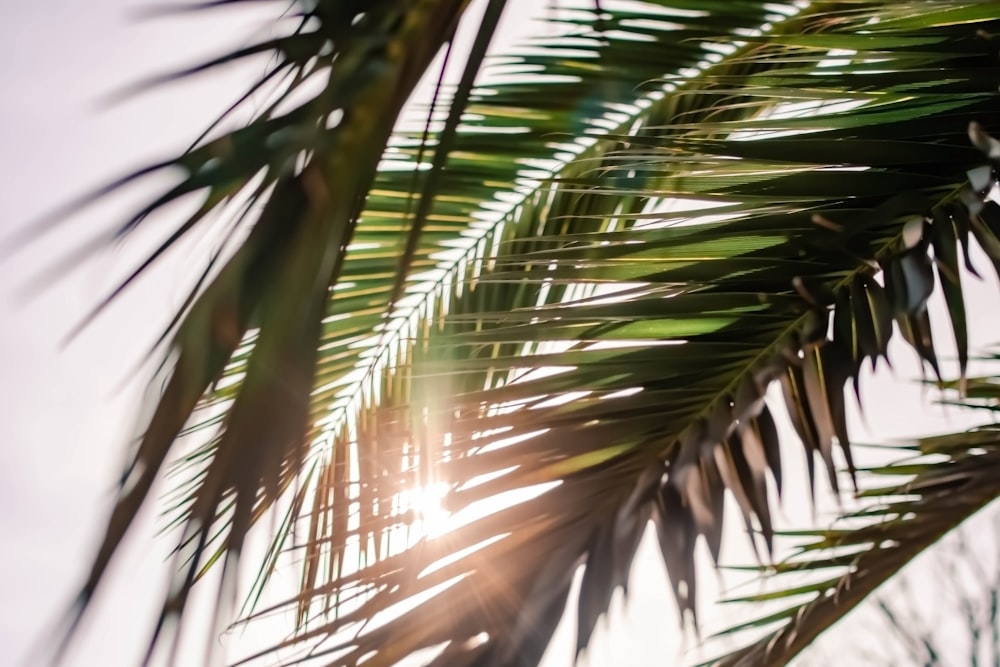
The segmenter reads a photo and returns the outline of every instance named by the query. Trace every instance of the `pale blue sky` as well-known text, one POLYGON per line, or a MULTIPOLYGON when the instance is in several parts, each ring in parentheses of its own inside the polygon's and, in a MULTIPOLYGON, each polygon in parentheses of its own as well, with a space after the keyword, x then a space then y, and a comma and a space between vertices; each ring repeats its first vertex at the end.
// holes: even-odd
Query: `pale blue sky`
MULTIPOLYGON (((211 246, 197 242, 163 264, 140 289, 133 290, 66 348, 59 343, 88 307, 111 286, 163 229, 153 229, 121 248, 99 253, 77 269, 66 268, 48 288, 25 293, 26 278, 45 268, 62 267, 61 254, 95 232, 116 223, 151 191, 147 188, 116 197, 79 214, 40 241, 0 261, 0 406, 0 535, 4 536, 0 568, 0 665, 21 655, 69 600, 90 559, 111 498, 110 491, 122 463, 125 439, 133 431, 146 375, 131 375, 185 291, 176 274, 180 261, 203 261, 211 246)), ((102 109, 101 96, 146 75, 171 69, 244 42, 272 9, 229 11, 136 23, 130 12, 151 3, 134 0, 55 0, 49 3, 11 3, 0 27, 0 147, 0 239, 73 196, 124 172, 183 148, 215 113, 238 95, 258 70, 253 65, 148 93, 124 104, 102 109)), ((105 599, 67 664, 80 667, 97 664, 128 667, 142 648, 154 604, 162 592, 169 542, 153 540, 154 524, 149 519, 133 537, 105 599)), ((615 619, 611 633, 599 633, 592 665, 650 665, 672 663, 682 649, 674 609, 658 557, 647 543, 636 569, 630 612, 615 619)), ((867 418, 875 434, 899 436, 937 429, 953 429, 968 421, 953 410, 946 421, 940 409, 927 407, 918 387, 881 377, 864 385, 873 402, 867 418)), ((997 330, 997 297, 992 281, 971 286, 974 344, 990 343, 997 330)), ((731 523, 729 562, 752 562, 736 521, 731 523)), ((547 666, 565 665, 573 632, 565 623, 547 666)), ((911 351, 895 348, 899 377, 914 376, 911 351)), ((802 501, 784 507, 789 523, 801 525, 810 516, 802 501)), ((935 334, 944 353, 951 337, 941 317, 935 334)), ((715 576, 705 568, 700 583, 708 596, 714 593, 715 576)), ((791 454, 786 469, 805 471, 799 456, 791 454)))

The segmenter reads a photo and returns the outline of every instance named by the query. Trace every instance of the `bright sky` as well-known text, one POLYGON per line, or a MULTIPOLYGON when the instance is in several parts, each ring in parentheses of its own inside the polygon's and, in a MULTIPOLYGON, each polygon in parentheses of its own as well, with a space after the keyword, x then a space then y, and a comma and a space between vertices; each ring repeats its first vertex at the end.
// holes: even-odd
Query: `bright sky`
MULTIPOLYGON (((142 289, 133 290, 67 347, 60 346, 65 334, 159 234, 147 234, 122 248, 103 252, 72 271, 61 255, 75 243, 118 221, 149 193, 149 189, 111 199, 84 212, 41 242, 0 260, 0 405, 0 534, 6 537, 0 555, 0 664, 21 657, 63 608, 81 580, 110 507, 110 491, 122 465, 125 439, 133 430, 146 375, 133 372, 186 290, 172 277, 180 261, 204 260, 212 246, 198 242, 159 267, 142 289), (26 279, 49 267, 67 267, 47 290, 25 291, 26 279)), ((138 22, 129 13, 150 3, 137 0, 56 0, 49 3, 11 3, 0 28, 0 118, 0 238, 78 194, 128 170, 181 149, 260 72, 253 67, 232 67, 228 73, 157 90, 108 109, 99 105, 103 95, 151 73, 163 72, 245 42, 271 10, 258 8, 138 22)), ((162 596, 169 542, 154 539, 153 512, 130 542, 100 609, 67 664, 133 666, 152 621, 152 605, 162 596)), ((653 545, 647 539, 636 566, 628 612, 614 612, 610 631, 599 631, 590 665, 669 665, 681 654, 681 640, 669 588, 653 545)), ((918 386, 881 376, 863 386, 872 408, 866 414, 870 432, 855 424, 859 440, 954 429, 971 421, 957 413, 929 407, 918 386)), ((993 342, 998 297, 991 282, 970 285, 973 347, 993 342)), ((564 622, 545 664, 554 667, 569 664, 574 630, 564 622)), ((727 562, 752 563, 737 521, 729 522, 727 562)), ((896 376, 907 379, 917 373, 910 350, 895 348, 896 376)), ((810 517, 804 502, 784 506, 789 525, 803 526, 810 517)), ((523 28, 527 0, 513 6, 505 39, 523 28)), ((699 582, 706 605, 715 594, 715 576, 706 567, 699 582)), ((935 336, 945 357, 951 338, 945 319, 938 317, 935 336)), ((800 457, 789 454, 786 470, 805 470, 800 457)), ((705 614, 709 631, 724 626, 718 615, 705 614)), ((804 492, 790 487, 788 498, 804 499, 804 492)))

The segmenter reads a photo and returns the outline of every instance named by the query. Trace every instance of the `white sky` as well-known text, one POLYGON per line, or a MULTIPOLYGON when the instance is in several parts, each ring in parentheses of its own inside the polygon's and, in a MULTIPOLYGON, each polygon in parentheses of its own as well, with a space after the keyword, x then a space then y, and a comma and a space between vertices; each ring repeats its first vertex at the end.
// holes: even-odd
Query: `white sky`
MULTIPOLYGON (((93 258, 46 289, 25 295, 25 278, 55 264, 65 248, 120 220, 149 194, 147 189, 94 206, 28 249, 0 257, 0 406, 0 536, 0 665, 25 657, 31 643, 42 637, 82 580, 110 507, 110 491, 122 464, 124 440, 131 431, 146 377, 133 372, 186 290, 172 276, 178 260, 197 261, 205 259, 211 246, 201 242, 160 267, 141 289, 133 290, 67 348, 60 341, 81 316, 141 254, 155 234, 93 258)), ((200 58, 246 42, 269 9, 231 11, 135 23, 128 11, 150 5, 138 0, 56 0, 49 3, 9 3, 0 28, 0 178, 0 239, 87 188, 184 147, 215 113, 239 94, 260 68, 233 66, 225 76, 206 77, 151 92, 113 108, 98 108, 101 96, 142 76, 197 62, 200 58)), ((131 667, 146 638, 154 604, 162 594, 169 542, 152 539, 155 526, 149 519, 132 538, 103 604, 67 664, 131 667)), ((681 653, 673 602, 658 556, 647 542, 637 562, 628 613, 615 613, 610 633, 599 631, 590 665, 670 665, 681 653)), ((918 386, 880 377, 865 384, 872 438, 954 429, 971 421, 957 412, 928 407, 918 386)), ((999 298, 991 275, 988 284, 970 284, 973 346, 994 342, 999 298)), ((565 621, 545 667, 568 665, 574 631, 565 621)), ((801 527, 808 519, 804 492, 790 487, 785 512, 789 523, 801 527)), ((752 562, 736 522, 730 521, 727 562, 752 562)), ((951 338, 946 319, 938 316, 936 334, 940 354, 948 357, 951 338)), ((911 351, 895 348, 898 377, 914 376, 911 351)), ((804 466, 797 454, 787 457, 786 476, 804 478, 804 466)), ((707 567, 698 582, 709 601, 716 578, 707 567)), ((510 10, 516 20, 531 3, 524 0, 510 10)), ((705 612, 709 632, 725 624, 705 612)), ((867 434, 856 425, 859 440, 867 434)))

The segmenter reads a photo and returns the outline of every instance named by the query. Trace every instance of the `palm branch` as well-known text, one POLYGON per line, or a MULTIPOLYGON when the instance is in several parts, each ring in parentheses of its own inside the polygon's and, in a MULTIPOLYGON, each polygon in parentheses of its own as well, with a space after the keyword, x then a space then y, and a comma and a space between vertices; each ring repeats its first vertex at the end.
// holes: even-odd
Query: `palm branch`
POLYGON ((304 646, 333 664, 391 663, 426 648, 443 647, 434 664, 532 664, 540 658, 568 597, 573 571, 585 565, 578 611, 578 651, 585 647, 614 590, 623 586, 646 523, 654 522, 680 609, 694 613, 694 542, 701 536, 718 557, 725 490, 736 498, 753 541, 769 549, 773 535, 767 477, 780 489, 779 441, 764 394, 778 380, 811 465, 816 456, 838 490, 834 442, 852 470, 842 390, 867 361, 884 357, 894 325, 937 374, 925 301, 937 282, 942 284, 964 374, 967 335, 961 281, 973 237, 1000 268, 1000 208, 984 199, 995 182, 997 107, 996 5, 958 2, 713 3, 644 2, 588 6, 559 17, 560 35, 506 53, 473 85, 504 2, 489 2, 461 82, 439 86, 423 125, 401 111, 436 54, 451 41, 468 3, 452 0, 295 3, 274 37, 184 74, 193 74, 243 58, 269 53, 272 67, 251 92, 271 92, 273 101, 247 126, 228 130, 225 117, 188 151, 113 184, 113 190, 155 171, 172 170, 179 182, 115 231, 122 238, 173 201, 196 193, 204 202, 122 288, 193 228, 228 220, 226 242, 161 340, 169 352, 156 410, 134 448, 106 534, 71 618, 72 628, 89 604, 155 479, 171 458, 187 473, 174 514, 180 532, 174 580, 150 648, 185 610, 192 586, 218 561, 228 591, 250 529, 272 511, 283 515, 249 599, 252 608, 285 551, 302 564, 301 591, 277 607, 295 609, 298 628, 284 646, 304 646), (435 535, 413 497, 441 488, 450 523, 435 535), (365 622, 385 611, 393 619, 374 629, 365 622), (435 596, 406 612, 401 605, 433 592, 435 596))
MULTIPOLYGON (((802 543, 791 557, 766 569, 780 580, 791 574, 807 578, 792 587, 736 598, 730 602, 753 603, 777 602, 797 598, 800 602, 725 630, 722 635, 765 626, 779 626, 745 647, 708 664, 727 665, 784 664, 920 553, 968 518, 1000 496, 1000 487, 995 480, 1000 469, 1000 427, 994 422, 970 430, 921 438, 911 445, 897 445, 898 461, 865 470, 866 487, 858 494, 864 507, 841 515, 830 529, 797 531, 788 535, 802 543)), ((969 379, 967 396, 954 403, 995 413, 1000 405, 1000 378, 992 375, 969 379)), ((960 382, 949 383, 949 389, 957 393, 960 382)))

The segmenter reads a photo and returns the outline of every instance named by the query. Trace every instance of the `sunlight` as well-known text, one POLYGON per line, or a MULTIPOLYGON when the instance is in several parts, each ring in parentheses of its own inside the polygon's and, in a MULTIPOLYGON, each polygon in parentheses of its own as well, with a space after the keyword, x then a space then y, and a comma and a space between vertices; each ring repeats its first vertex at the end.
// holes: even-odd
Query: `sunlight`
POLYGON ((412 513, 414 521, 414 526, 417 536, 433 538, 446 532, 450 514, 444 507, 442 502, 449 489, 448 484, 441 482, 437 482, 401 491, 399 495, 399 513, 412 513))

